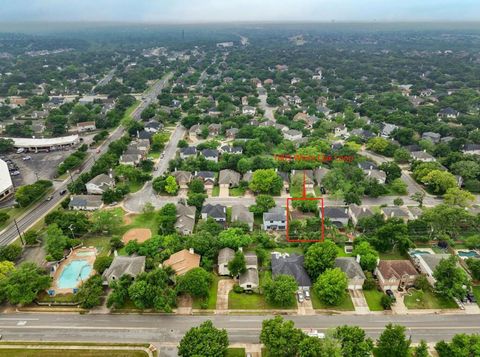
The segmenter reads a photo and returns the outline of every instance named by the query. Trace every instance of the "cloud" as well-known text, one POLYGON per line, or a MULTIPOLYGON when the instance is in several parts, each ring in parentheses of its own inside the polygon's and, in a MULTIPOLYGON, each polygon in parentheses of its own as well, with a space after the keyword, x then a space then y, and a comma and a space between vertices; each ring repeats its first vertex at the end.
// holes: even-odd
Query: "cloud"
POLYGON ((343 21, 407 21, 480 20, 480 0, 405 0, 401 1, 389 0, 3 0, 0 15, 0 21, 108 21, 191 22, 272 21, 328 21, 332 20, 343 21))

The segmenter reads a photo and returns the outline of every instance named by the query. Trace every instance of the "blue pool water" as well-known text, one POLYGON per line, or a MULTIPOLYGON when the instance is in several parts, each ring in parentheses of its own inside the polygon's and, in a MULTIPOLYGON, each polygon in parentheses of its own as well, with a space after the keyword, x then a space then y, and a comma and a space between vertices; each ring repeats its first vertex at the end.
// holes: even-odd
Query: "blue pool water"
POLYGON ((62 289, 75 288, 84 280, 86 280, 92 271, 92 267, 88 261, 84 260, 74 260, 65 266, 57 282, 57 287, 62 289))
POLYGON ((480 258, 480 256, 477 252, 473 251, 469 250, 471 251, 460 251, 459 250, 458 255, 462 257, 473 258, 480 258))

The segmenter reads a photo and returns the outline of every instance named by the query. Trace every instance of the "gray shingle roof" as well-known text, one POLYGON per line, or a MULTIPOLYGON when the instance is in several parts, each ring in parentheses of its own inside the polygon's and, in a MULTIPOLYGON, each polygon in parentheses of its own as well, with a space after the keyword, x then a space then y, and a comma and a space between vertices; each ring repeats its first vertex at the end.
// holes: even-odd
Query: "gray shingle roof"
POLYGON ((145 263, 145 256, 116 256, 113 261, 109 268, 103 273, 103 279, 109 281, 114 279, 118 279, 124 275, 129 275, 135 277, 139 274, 144 271, 145 263))
POLYGON ((235 252, 233 249, 227 247, 220 250, 218 256, 218 264, 221 265, 227 263, 228 263, 234 258, 235 252))
POLYGON ((356 260, 355 258, 351 257, 340 257, 335 259, 335 267, 339 268, 346 274, 349 279, 359 278, 360 279, 365 279, 365 275, 360 265, 356 260))
POLYGON ((213 218, 221 218, 225 219, 226 217, 226 207, 222 205, 219 204, 215 205, 208 204, 204 206, 203 207, 201 213, 213 218))
POLYGON ((275 208, 271 208, 268 212, 263 213, 263 221, 285 221, 286 219, 286 211, 284 208, 280 207, 273 207, 275 208))
POLYGON ((293 276, 297 282, 299 286, 312 286, 311 280, 306 271, 303 265, 304 257, 299 255, 293 254, 289 256, 278 254, 272 253, 271 258, 272 273, 274 277, 281 275, 286 275, 293 276))

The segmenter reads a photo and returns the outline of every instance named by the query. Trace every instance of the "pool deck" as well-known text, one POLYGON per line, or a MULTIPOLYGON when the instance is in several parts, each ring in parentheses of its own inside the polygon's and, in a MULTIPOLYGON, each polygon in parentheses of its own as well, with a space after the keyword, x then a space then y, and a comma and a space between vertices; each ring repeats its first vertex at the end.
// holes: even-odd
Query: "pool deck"
POLYGON ((93 269, 93 265, 96 259, 97 250, 93 247, 81 247, 83 248, 78 248, 72 251, 68 258, 61 262, 55 273, 53 277, 53 283, 50 289, 55 291, 55 295, 60 294, 67 294, 72 293, 72 288, 60 288, 56 285, 65 267, 73 261, 78 260, 83 260, 88 262, 92 266, 92 270, 89 277, 95 274, 95 272, 93 269), (85 253, 85 252, 94 253, 89 255, 81 255, 85 253))
POLYGON ((433 250, 432 248, 424 247, 426 248, 421 247, 423 248, 417 248, 410 250, 412 251, 408 253, 411 254, 415 251, 416 251, 429 252, 427 253, 434 255, 432 254, 436 254, 433 250))

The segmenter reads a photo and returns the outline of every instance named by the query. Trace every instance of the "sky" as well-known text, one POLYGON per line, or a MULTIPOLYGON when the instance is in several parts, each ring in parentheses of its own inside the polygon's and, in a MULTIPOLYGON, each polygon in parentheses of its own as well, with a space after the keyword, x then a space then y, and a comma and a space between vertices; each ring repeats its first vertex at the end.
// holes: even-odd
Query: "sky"
POLYGON ((0 21, 8 22, 41 21, 107 21, 175 23, 267 21, 315 21, 319 22, 340 21, 480 21, 480 0, 0 0, 0 21))

